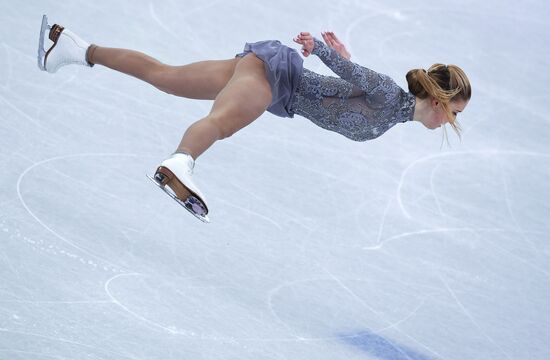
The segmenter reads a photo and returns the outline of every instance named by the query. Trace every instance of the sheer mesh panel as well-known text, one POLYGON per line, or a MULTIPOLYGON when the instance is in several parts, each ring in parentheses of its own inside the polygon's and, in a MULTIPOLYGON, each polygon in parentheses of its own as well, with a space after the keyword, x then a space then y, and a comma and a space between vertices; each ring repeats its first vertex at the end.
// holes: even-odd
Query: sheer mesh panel
POLYGON ((292 107, 294 112, 309 119, 320 127, 337 132, 353 140, 364 141, 378 137, 398 122, 404 122, 412 120, 416 98, 402 89, 388 76, 361 66, 343 58, 335 51, 316 39, 313 54, 317 55, 338 77, 321 75, 304 68, 299 86, 295 95, 292 107))

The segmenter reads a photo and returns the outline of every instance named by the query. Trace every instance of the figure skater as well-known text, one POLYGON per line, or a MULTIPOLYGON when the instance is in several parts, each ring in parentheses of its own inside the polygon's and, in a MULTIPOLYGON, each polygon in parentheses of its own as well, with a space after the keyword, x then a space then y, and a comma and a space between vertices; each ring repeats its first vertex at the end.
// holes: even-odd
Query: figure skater
POLYGON ((292 40, 302 46, 301 51, 304 57, 314 54, 339 77, 320 75, 303 67, 303 60, 297 51, 274 40, 246 43, 243 51, 231 59, 203 61, 180 66, 167 65, 143 53, 133 50, 110 48, 88 43, 72 32, 56 24, 50 27, 44 15, 39 40, 38 66, 43 70, 53 73, 65 65, 76 64, 87 66, 102 65, 145 81, 166 93, 185 98, 215 100, 209 114, 194 123, 186 130, 176 151, 159 165, 153 178, 158 185, 201 220, 208 221, 208 207, 205 198, 192 179, 195 160, 215 142, 228 137, 251 123, 266 111, 281 117, 292 117, 296 114, 303 116, 322 128, 339 133, 354 141, 365 141, 379 137, 399 122, 420 121, 427 129, 435 129, 448 122, 460 136, 460 128, 456 120, 457 114, 463 111, 471 97, 471 86, 465 73, 456 65, 435 64, 427 69, 411 69, 406 75, 409 93, 402 89, 389 76, 381 74, 350 61, 351 56, 333 32, 322 32, 323 43, 306 31, 299 34, 292 40), (46 52, 44 45, 46 32, 53 43, 46 52))

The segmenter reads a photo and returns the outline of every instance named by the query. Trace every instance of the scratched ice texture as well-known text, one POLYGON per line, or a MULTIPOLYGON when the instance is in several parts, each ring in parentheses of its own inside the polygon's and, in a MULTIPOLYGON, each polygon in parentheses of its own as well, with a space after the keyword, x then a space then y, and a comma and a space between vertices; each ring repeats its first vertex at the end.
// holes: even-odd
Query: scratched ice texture
MULTIPOLYGON (((333 359, 550 359, 550 126, 550 69, 549 7, 545 1, 351 1, 106 1, 0 1, 0 359, 133 359, 240 359, 333 359), (442 128, 431 132, 417 122, 400 124, 376 140, 358 143, 321 129, 304 118, 282 119, 267 113, 243 131, 213 147, 197 161, 196 180, 210 202, 212 224, 199 223, 144 177, 174 150, 187 126, 207 113, 212 103, 169 96, 136 79, 102 68, 67 67, 52 75, 39 71, 36 64, 38 30, 44 13, 92 43, 141 50, 171 64, 231 58, 246 42, 276 38, 290 45, 296 32, 334 30, 348 47, 354 61, 391 76, 404 88, 406 70, 438 62, 459 64, 470 75, 474 98, 460 118, 464 131, 461 143, 449 128, 450 146, 442 144, 442 128)), ((332 74, 313 56, 304 62, 313 71, 332 74)))

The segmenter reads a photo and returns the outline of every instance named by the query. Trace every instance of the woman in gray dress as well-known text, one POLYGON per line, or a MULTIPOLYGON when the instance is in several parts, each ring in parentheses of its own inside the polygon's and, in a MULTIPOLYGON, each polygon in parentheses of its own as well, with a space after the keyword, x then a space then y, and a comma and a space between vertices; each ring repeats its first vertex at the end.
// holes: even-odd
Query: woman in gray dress
POLYGON ((297 51, 272 40, 246 44, 243 52, 228 60, 203 61, 181 66, 166 65, 143 53, 132 50, 109 48, 88 43, 69 30, 57 24, 49 26, 44 15, 39 40, 38 66, 43 70, 53 73, 64 65, 79 64, 91 67, 97 64, 125 73, 147 82, 167 93, 186 98, 215 100, 209 114, 191 125, 186 131, 175 153, 161 163, 152 179, 176 200, 201 220, 208 221, 208 208, 204 197, 192 179, 195 160, 215 142, 228 137, 251 123, 267 110, 278 116, 292 117, 296 114, 303 116, 325 129, 337 132, 355 141, 363 141, 376 138, 398 123, 410 121, 419 121, 431 130, 448 123, 459 133, 456 117, 466 106, 471 96, 471 89, 468 79, 462 70, 454 65, 433 64, 428 70, 414 69, 406 74, 409 92, 404 91, 390 77, 353 63, 345 47, 332 32, 322 33, 324 43, 305 31, 299 34, 292 40, 302 46, 302 56, 317 55, 338 77, 320 75, 303 67, 303 61, 297 51), (53 43, 46 52, 44 44, 46 34, 53 43))

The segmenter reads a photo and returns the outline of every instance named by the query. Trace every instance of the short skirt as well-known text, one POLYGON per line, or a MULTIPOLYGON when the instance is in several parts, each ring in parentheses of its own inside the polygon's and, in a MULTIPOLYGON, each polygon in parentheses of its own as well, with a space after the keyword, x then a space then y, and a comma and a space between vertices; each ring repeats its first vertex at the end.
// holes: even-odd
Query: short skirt
POLYGON ((275 40, 268 40, 252 43, 246 43, 243 52, 236 55, 236 57, 242 57, 252 52, 264 62, 266 73, 272 92, 272 101, 267 110, 275 115, 282 117, 293 117, 294 113, 291 108, 294 94, 299 84, 303 69, 303 59, 297 51, 284 45, 279 41, 275 40))

